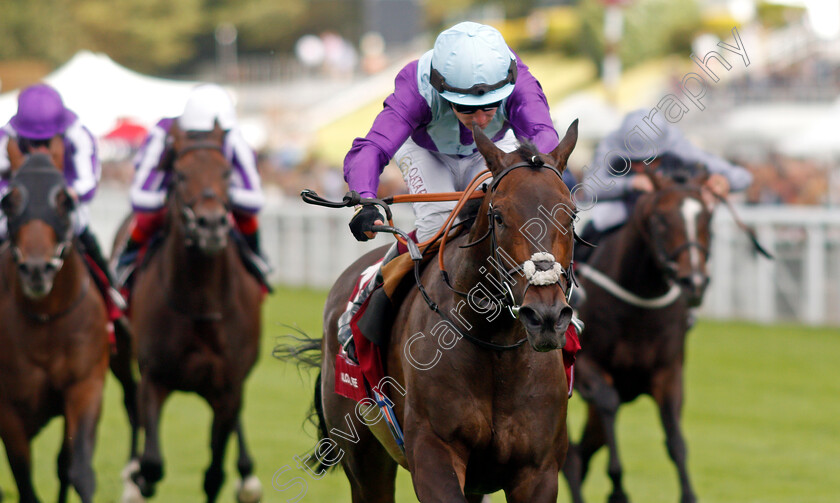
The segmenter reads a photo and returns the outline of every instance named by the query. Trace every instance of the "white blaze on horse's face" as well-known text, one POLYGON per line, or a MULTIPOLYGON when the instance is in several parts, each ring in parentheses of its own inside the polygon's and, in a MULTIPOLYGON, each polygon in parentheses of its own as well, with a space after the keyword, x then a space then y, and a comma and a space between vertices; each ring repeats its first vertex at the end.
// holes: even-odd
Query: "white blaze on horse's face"
MULTIPOLYGON (((684 220, 688 243, 693 243, 698 241, 698 220, 703 211, 703 203, 696 199, 687 196, 682 202, 680 210, 683 220, 684 220)), ((701 257, 700 250, 695 247, 689 247, 689 254, 692 271, 700 270, 701 262, 701 257)))

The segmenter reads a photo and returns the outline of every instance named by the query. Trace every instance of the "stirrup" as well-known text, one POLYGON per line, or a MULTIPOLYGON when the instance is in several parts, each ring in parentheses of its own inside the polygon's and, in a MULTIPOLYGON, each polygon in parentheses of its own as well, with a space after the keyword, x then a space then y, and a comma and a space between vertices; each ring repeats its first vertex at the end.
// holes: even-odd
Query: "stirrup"
POLYGON ((113 286, 109 286, 107 289, 107 293, 110 299, 116 306, 120 311, 124 312, 127 308, 127 301, 117 289, 113 286))

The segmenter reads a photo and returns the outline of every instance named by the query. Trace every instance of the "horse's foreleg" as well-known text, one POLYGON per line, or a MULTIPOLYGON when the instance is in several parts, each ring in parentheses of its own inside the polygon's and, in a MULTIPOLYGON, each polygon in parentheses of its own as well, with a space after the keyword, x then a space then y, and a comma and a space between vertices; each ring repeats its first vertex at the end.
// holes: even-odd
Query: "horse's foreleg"
POLYGON ((0 416, 0 435, 5 445, 6 454, 18 489, 20 503, 39 503, 35 493, 31 477, 31 453, 29 439, 25 428, 23 419, 17 416, 13 411, 5 410, 0 416))
POLYGON ((240 475, 240 479, 237 489, 237 499, 239 503, 256 503, 260 501, 262 497, 262 487, 260 481, 253 473, 253 460, 248 450, 244 434, 241 418, 237 423, 236 430, 239 449, 239 455, 237 463, 237 468, 240 475))
MULTIPOLYGON (((621 461, 618 456, 618 443, 615 437, 615 420, 621 400, 616 391, 603 377, 599 375, 593 380, 590 397, 583 397, 588 399, 594 408, 603 427, 604 440, 610 452, 609 461, 607 472, 613 485, 613 490, 608 499, 609 503, 625 503, 629 501, 622 485, 622 478, 624 471, 621 465, 621 461)), ((580 456, 585 457, 587 452, 582 452, 580 456)))
POLYGON ((573 503, 583 503, 582 484, 586 477, 592 456, 602 447, 606 444, 604 429, 599 415, 594 406, 588 404, 588 415, 581 438, 577 444, 570 443, 565 463, 563 467, 563 472, 568 483, 570 493, 573 503))
MULTIPOLYGON (((446 443, 432 432, 422 429, 411 435, 406 430, 406 437, 413 436, 412 444, 413 448, 407 448, 407 457, 417 498, 424 503, 468 503, 464 493, 467 453, 457 453, 454 445, 446 443)), ((557 474, 554 478, 556 488, 557 474)))
POLYGON ((210 441, 212 456, 210 465, 205 472, 204 481, 204 490, 207 496, 207 503, 213 503, 216 499, 224 481, 224 460, 226 449, 230 435, 237 426, 241 402, 241 387, 237 390, 233 390, 225 397, 215 403, 210 401, 214 414, 210 441))
POLYGON ((558 477, 559 467, 555 466, 547 467, 540 470, 532 469, 522 469, 509 488, 505 490, 507 503, 556 503, 558 494, 558 477))
POLYGON ((687 447, 681 430, 680 421, 683 396, 682 371, 681 366, 655 377, 652 394, 659 408, 660 417, 666 436, 666 443, 669 455, 676 465, 681 487, 681 503, 696 503, 696 497, 691 484, 687 469, 687 447))
POLYGON ((140 383, 139 390, 141 417, 145 433, 144 449, 140 459, 140 471, 131 474, 131 478, 138 487, 143 497, 151 497, 155 491, 155 484, 163 478, 163 463, 159 443, 159 424, 161 411, 164 403, 171 391, 167 388, 151 381, 147 378, 142 378, 140 383))
POLYGON ((114 322, 114 331, 116 342, 116 354, 111 354, 110 369, 123 388, 123 399, 130 426, 130 454, 129 459, 135 459, 137 455, 138 431, 138 404, 137 387, 132 370, 133 353, 132 348, 132 337, 127 318, 122 317, 114 322))
POLYGON ((69 440, 65 439, 62 443, 62 446, 57 459, 57 476, 59 480, 59 489, 57 499, 58 503, 66 503, 67 499, 68 490, 70 486, 69 473, 71 458, 71 448, 69 440))
POLYGON ((105 373, 105 362, 103 359, 100 375, 90 378, 69 390, 65 397, 65 442, 70 445, 70 460, 68 476, 70 482, 76 490, 83 503, 92 503, 96 482, 92 464, 94 447, 96 440, 96 430, 100 416, 105 373))

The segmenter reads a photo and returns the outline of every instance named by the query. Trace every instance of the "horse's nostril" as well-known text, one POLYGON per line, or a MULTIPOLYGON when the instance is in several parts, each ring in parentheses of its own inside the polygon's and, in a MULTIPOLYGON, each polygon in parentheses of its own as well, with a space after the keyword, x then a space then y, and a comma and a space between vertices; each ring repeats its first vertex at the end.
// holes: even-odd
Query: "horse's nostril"
POLYGON ((520 308, 519 315, 523 322, 528 326, 534 327, 538 327, 542 325, 542 319, 534 309, 530 307, 524 306, 520 308))

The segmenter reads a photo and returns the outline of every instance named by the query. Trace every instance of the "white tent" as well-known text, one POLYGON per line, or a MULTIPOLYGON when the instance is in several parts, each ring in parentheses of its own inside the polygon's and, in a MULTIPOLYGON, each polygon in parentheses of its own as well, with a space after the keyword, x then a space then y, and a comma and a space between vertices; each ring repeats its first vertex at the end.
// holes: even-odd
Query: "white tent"
MULTIPOLYGON (((82 50, 62 66, 43 79, 59 91, 67 107, 75 112, 94 135, 101 136, 113 129, 120 118, 127 118, 147 127, 154 125, 160 118, 180 115, 190 90, 197 82, 178 81, 149 77, 124 68, 113 61, 106 54, 97 54, 82 50)), ((16 112, 18 90, 0 95, 0 124, 5 124, 16 112)))

